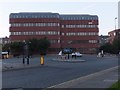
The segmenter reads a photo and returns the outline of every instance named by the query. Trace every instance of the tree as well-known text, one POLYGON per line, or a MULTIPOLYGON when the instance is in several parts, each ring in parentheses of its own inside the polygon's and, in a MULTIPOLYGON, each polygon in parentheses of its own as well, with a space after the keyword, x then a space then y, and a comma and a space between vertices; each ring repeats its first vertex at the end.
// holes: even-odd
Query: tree
POLYGON ((24 54, 25 50, 25 43, 28 47, 28 50, 29 54, 39 54, 37 53, 41 54, 45 54, 47 50, 50 46, 50 42, 47 38, 43 38, 38 40, 38 39, 33 38, 33 39, 28 40, 25 42, 13 42, 9 44, 5 44, 3 47, 3 51, 7 51, 10 50, 13 55, 17 55, 24 54))
POLYGON ((28 40, 27 43, 29 47, 29 53, 33 54, 37 53, 36 54, 38 53, 41 54, 45 54, 47 50, 50 46, 50 41, 46 38, 38 39, 40 40, 33 38, 35 39, 28 40))
POLYGON ((38 40, 34 38, 32 39, 31 39, 27 41, 26 41, 28 45, 29 49, 29 53, 32 54, 38 53, 38 47, 39 49, 38 44, 38 40))
POLYGON ((118 53, 120 50, 120 39, 116 38, 115 38, 112 44, 113 49, 113 53, 115 54, 119 54, 118 53))
POLYGON ((114 54, 118 54, 119 51, 120 53, 120 39, 116 38, 115 38, 112 44, 108 43, 105 44, 99 48, 100 52, 102 49, 104 52, 114 54))
POLYGON ((10 49, 12 54, 14 55, 18 55, 23 53, 24 47, 24 46, 23 42, 12 42, 10 45, 10 49))
POLYGON ((5 44, 4 46, 3 44, 2 51, 9 51, 10 49, 10 44, 5 44))
POLYGON ((101 51, 102 50, 107 53, 112 53, 112 45, 109 43, 104 44, 103 46, 101 46, 99 50, 101 51))
POLYGON ((39 40, 38 39, 38 44, 39 48, 38 46, 40 54, 45 54, 47 50, 50 46, 50 43, 48 39, 47 38, 43 38, 39 40))

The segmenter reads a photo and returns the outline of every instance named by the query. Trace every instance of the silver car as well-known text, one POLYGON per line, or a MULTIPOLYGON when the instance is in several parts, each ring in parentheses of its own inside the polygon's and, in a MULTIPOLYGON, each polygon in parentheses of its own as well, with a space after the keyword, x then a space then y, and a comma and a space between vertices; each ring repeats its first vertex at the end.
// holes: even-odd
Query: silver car
POLYGON ((78 57, 82 57, 82 54, 79 52, 75 52, 75 55, 78 57))

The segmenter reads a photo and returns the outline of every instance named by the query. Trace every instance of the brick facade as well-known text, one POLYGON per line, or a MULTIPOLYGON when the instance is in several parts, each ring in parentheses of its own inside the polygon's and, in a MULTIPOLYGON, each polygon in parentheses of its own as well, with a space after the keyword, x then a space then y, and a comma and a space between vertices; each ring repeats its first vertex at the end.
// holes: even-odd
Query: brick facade
POLYGON ((13 41, 22 41, 34 38, 40 39, 41 38, 46 37, 50 40, 51 44, 51 46, 49 50, 50 53, 54 53, 59 52, 60 49, 63 48, 72 48, 82 53, 90 53, 88 54, 96 53, 97 48, 99 47, 98 42, 99 37, 98 35, 99 31, 98 24, 98 16, 94 15, 72 15, 67 14, 61 15, 57 13, 11 13, 10 16, 10 25, 11 23, 10 30, 10 40, 13 41))
POLYGON ((116 38, 120 39, 120 29, 118 29, 108 32, 109 38, 109 42, 112 44, 115 38, 116 38))

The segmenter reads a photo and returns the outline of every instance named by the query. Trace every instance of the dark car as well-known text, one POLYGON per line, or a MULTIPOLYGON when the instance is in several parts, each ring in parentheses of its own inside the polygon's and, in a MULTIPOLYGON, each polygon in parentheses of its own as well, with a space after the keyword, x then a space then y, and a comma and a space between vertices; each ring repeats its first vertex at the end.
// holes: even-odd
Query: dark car
POLYGON ((63 54, 70 54, 74 51, 70 48, 65 48, 62 50, 63 54))

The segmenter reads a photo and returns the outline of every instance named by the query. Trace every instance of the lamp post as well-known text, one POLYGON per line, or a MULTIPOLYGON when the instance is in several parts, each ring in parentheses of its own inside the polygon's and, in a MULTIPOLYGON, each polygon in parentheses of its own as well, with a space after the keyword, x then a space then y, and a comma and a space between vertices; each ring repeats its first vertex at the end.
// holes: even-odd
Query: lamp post
POLYGON ((29 50, 28 43, 29 43, 31 42, 26 43, 25 39, 24 41, 24 45, 23 56, 23 64, 25 64, 25 58, 27 58, 27 64, 29 64, 29 50))
POLYGON ((115 17, 115 31, 116 29, 116 23, 117 17, 115 17))
POLYGON ((26 52, 27 64, 29 64, 29 51, 28 44, 26 42, 25 48, 26 52))
MULTIPOLYGON (((68 46, 70 50, 71 46, 70 48, 72 41, 69 41, 68 44, 70 46, 68 46)), ((68 53, 68 60, 69 58, 69 51, 68 53)))
POLYGON ((23 64, 25 64, 25 39, 23 42, 23 64))

